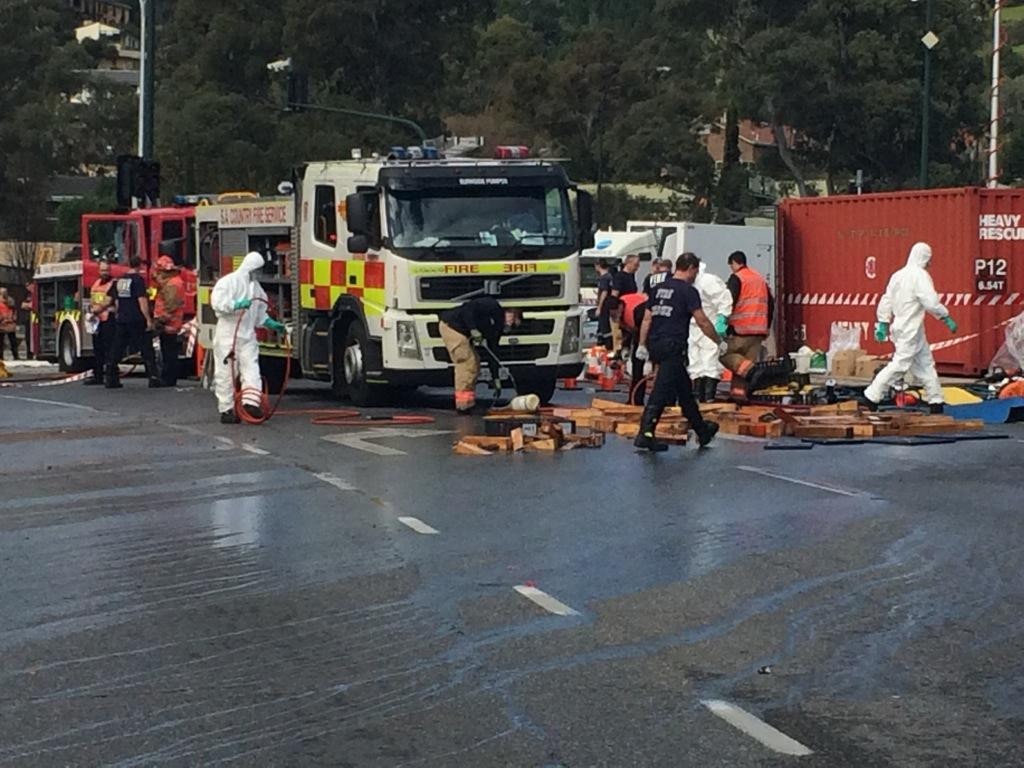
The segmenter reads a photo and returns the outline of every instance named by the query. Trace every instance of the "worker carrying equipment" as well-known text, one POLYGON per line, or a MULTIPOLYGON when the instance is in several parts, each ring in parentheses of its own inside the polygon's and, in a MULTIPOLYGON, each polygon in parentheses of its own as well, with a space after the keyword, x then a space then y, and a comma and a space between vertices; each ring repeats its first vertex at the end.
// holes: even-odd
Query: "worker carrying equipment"
POLYGON ((927 270, 932 258, 932 249, 927 243, 919 242, 912 247, 906 266, 893 274, 878 306, 876 335, 882 342, 890 331, 895 348, 892 362, 881 371, 865 391, 866 406, 873 409, 883 400, 892 384, 910 373, 925 390, 926 399, 934 412, 941 412, 944 401, 942 388, 924 329, 924 321, 926 313, 940 319, 954 335, 958 328, 946 308, 940 302, 931 277, 927 270))
MULTIPOLYGON (((689 372, 695 381, 694 388, 696 397, 699 402, 711 402, 715 400, 718 386, 724 369, 720 362, 718 345, 713 342, 700 332, 695 320, 692 320, 689 339, 689 372)), ((700 295, 703 308, 708 317, 713 319, 716 332, 721 336, 725 336, 729 317, 733 310, 733 297, 725 282, 719 277, 709 272, 706 263, 702 262, 694 286, 700 295)))
POLYGON ((691 319, 695 320, 699 329, 717 344, 721 341, 712 324, 702 309, 700 295, 692 285, 699 271, 700 260, 693 253, 684 253, 677 259, 675 275, 655 287, 641 327, 637 358, 650 360, 659 366, 653 392, 642 416, 640 430, 634 442, 636 448, 653 452, 664 452, 668 447, 656 439, 657 425, 666 407, 678 402, 690 426, 696 432, 700 447, 706 447, 718 431, 718 424, 703 419, 692 392, 690 375, 686 368, 691 319))
POLYGON ((766 279, 747 265, 747 256, 741 251, 735 251, 727 259, 732 273, 727 282, 733 301, 733 310, 728 320, 727 339, 727 349, 720 359, 722 364, 733 373, 733 395, 741 398, 758 388, 759 383, 754 375, 754 365, 759 361, 763 344, 767 336, 773 319, 774 300, 766 279))
POLYGON ((241 380, 242 407, 253 418, 262 418, 261 378, 258 359, 259 349, 256 337, 256 327, 264 326, 280 332, 285 327, 267 316, 267 295, 257 280, 257 275, 264 265, 264 258, 259 252, 250 252, 235 271, 220 278, 212 288, 211 305, 217 317, 213 346, 215 365, 215 391, 222 423, 238 423, 239 419, 235 411, 235 375, 241 380))
POLYGON ((500 368, 496 357, 499 340, 506 326, 506 314, 500 303, 494 298, 482 297, 473 299, 455 308, 440 313, 440 333, 454 366, 455 402, 456 411, 461 414, 468 414, 474 409, 476 402, 475 392, 480 369, 480 357, 476 347, 485 343, 491 352, 487 360, 496 393, 500 391, 500 368))

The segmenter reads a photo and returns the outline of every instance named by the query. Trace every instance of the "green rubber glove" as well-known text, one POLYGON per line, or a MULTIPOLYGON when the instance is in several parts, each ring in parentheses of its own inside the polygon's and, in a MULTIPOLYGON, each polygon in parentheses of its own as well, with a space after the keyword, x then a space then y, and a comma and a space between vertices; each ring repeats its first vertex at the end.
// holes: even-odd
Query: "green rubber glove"
POLYGON ((956 334, 958 329, 957 323, 953 320, 951 316, 947 316, 941 320, 947 327, 951 333, 956 334))
POLYGON ((727 330, 728 318, 724 315, 721 314, 716 317, 714 327, 719 336, 725 336, 727 330))
POLYGON ((879 322, 876 324, 875 335, 876 342, 882 343, 887 342, 889 335, 890 324, 886 322, 879 322))
POLYGON ((471 341, 474 346, 480 346, 484 344, 484 338, 482 333, 478 330, 471 330, 471 341))
POLYGON ((252 304, 252 300, 248 298, 243 298, 235 301, 232 308, 236 311, 244 309, 249 309, 252 304))
POLYGON ((268 318, 263 322, 264 327, 277 333, 282 334, 286 332, 286 326, 282 323, 272 318, 268 318))

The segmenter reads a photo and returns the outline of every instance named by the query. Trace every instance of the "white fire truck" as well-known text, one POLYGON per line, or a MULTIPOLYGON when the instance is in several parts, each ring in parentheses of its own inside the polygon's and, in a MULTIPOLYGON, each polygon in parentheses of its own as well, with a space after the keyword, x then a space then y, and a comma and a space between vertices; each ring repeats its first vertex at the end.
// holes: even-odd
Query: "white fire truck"
MULTIPOLYGON (((201 344, 210 349, 214 319, 208 295, 213 283, 251 249, 265 253, 271 265, 261 279, 278 317, 292 329, 292 374, 331 382, 335 393, 361 405, 388 401, 396 392, 420 386, 451 386, 450 359, 440 337, 438 313, 478 296, 492 296, 521 314, 522 322, 501 343, 497 355, 514 376, 520 390, 550 400, 559 378, 576 376, 582 369, 579 251, 592 245, 592 199, 572 184, 560 164, 543 160, 447 160, 431 157, 429 150, 367 159, 308 163, 295 175, 292 197, 202 207, 197 211, 201 344)), ((270 334, 261 338, 261 367, 272 391, 281 387, 285 346, 270 334)))

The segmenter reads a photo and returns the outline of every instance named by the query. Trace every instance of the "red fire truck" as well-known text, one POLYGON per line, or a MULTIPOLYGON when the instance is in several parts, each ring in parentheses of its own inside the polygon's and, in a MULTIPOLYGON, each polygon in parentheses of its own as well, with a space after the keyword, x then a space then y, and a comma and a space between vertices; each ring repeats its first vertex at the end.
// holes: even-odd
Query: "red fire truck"
POLYGON ((147 277, 158 256, 167 254, 181 267, 186 289, 186 320, 195 316, 195 279, 193 251, 195 224, 194 208, 190 206, 142 209, 121 213, 83 215, 81 223, 81 246, 68 253, 58 262, 40 265, 34 277, 32 328, 33 348, 39 358, 57 362, 63 372, 83 371, 90 363, 93 339, 86 329, 86 314, 89 309, 89 289, 98 276, 100 259, 110 261, 112 274, 116 278, 128 271, 130 256, 139 255, 143 273, 147 277))

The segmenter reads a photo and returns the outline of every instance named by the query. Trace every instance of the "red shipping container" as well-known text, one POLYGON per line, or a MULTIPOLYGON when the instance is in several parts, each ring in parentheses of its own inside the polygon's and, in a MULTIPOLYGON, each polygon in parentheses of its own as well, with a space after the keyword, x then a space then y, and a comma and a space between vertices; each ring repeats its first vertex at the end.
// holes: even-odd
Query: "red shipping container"
POLYGON ((833 322, 861 327, 861 346, 870 354, 891 355, 893 345, 874 342, 875 310, 893 272, 905 266, 911 246, 920 240, 931 244, 933 251, 930 273, 940 298, 960 327, 955 337, 933 317, 927 320, 926 330, 940 373, 976 376, 985 371, 1003 342, 1007 321, 1024 310, 1024 190, 970 188, 787 200, 779 206, 777 231, 781 349, 792 351, 805 344, 816 349, 828 349, 833 322))

